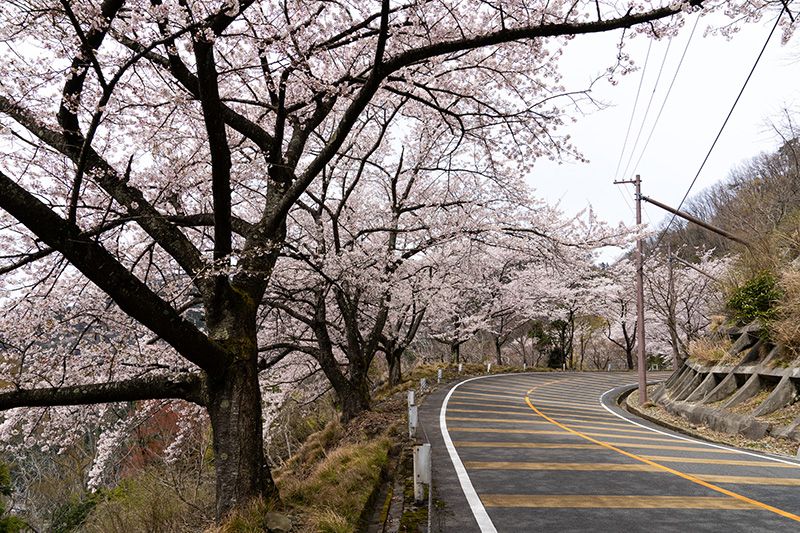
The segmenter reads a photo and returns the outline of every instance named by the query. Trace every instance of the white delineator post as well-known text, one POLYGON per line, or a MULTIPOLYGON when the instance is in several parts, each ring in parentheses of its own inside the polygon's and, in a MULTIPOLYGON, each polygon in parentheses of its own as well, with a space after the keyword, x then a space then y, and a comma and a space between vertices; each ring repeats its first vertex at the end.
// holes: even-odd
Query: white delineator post
POLYGON ((408 392, 408 419, 409 437, 413 439, 416 437, 416 433, 418 424, 418 409, 415 403, 415 395, 413 389, 408 392))
POLYGON ((437 383, 441 383, 443 375, 443 371, 442 369, 438 369, 437 372, 437 383))
POLYGON ((430 444, 426 443, 413 448, 414 490, 414 498, 416 502, 420 503, 425 500, 424 484, 430 486, 431 482, 431 452, 430 444))

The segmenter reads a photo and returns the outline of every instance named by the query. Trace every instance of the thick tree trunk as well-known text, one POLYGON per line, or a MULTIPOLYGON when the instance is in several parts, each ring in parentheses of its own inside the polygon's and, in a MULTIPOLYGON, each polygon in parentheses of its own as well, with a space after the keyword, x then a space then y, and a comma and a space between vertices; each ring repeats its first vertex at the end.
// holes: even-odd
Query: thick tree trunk
POLYGON ((402 350, 391 350, 387 352, 386 356, 388 368, 388 383, 389 387, 394 387, 400 384, 402 380, 401 365, 402 350))
POLYGON ((255 498, 278 499, 278 494, 264 455, 261 398, 256 361, 254 357, 251 361, 238 361, 229 367, 223 375, 209 377, 208 396, 208 412, 211 419, 216 480, 216 515, 219 520, 235 508, 240 507, 255 498))
POLYGON ((228 285, 218 282, 214 296, 206 301, 206 321, 210 337, 226 349, 229 355, 223 370, 206 374, 206 404, 212 426, 214 459, 216 482, 216 519, 222 519, 234 509, 241 508, 253 499, 279 500, 279 496, 267 464, 263 443, 262 400, 258 377, 258 358, 255 311, 250 301, 228 285))
POLYGON ((460 343, 451 343, 450 346, 451 359, 451 363, 458 364, 460 363, 460 343))
POLYGON ((345 380, 346 385, 335 390, 341 405, 341 419, 342 423, 346 423, 354 418, 359 414, 370 409, 370 395, 367 369, 360 366, 351 364, 351 367, 349 379, 345 380))
POLYGON ((631 349, 627 349, 626 351, 626 355, 627 369, 629 370, 633 370, 634 366, 633 357, 633 350, 631 349))
POLYGON ((496 359, 496 362, 498 366, 502 366, 502 360, 501 345, 500 338, 496 336, 494 339, 494 343, 496 359))

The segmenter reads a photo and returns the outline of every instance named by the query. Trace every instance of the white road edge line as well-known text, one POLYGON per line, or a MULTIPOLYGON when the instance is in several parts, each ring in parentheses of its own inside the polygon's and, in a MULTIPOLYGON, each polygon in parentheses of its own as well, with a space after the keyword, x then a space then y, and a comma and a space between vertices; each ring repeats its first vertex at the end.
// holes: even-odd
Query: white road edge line
POLYGON ((496 529, 488 515, 485 508, 482 503, 473 486, 464 466, 455 448, 446 426, 446 412, 448 401, 455 390, 460 386, 466 383, 479 379, 494 377, 498 375, 482 376, 468 379, 457 384, 451 388, 442 403, 439 420, 440 429, 445 445, 461 486, 463 492, 482 533, 497 533, 496 529))
POLYGON ((602 394, 599 401, 600 405, 607 411, 618 418, 634 425, 653 432, 680 440, 713 448, 731 451, 744 455, 750 456, 766 460, 794 466, 800 468, 800 463, 775 457, 750 452, 731 447, 711 443, 662 431, 639 423, 632 420, 615 412, 606 405, 605 400, 607 395, 620 387, 615 387, 602 394))

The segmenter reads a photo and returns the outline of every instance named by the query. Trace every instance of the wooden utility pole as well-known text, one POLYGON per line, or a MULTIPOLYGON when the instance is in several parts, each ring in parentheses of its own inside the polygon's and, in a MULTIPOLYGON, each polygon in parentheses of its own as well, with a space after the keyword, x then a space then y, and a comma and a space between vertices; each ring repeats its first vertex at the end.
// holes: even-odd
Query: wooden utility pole
MULTIPOLYGON (((647 368, 645 350, 644 304, 643 265, 643 240, 641 235, 637 240, 635 257, 636 265, 636 285, 637 319, 636 329, 637 343, 638 381, 639 391, 639 403, 643 404, 647 402, 647 378, 646 374, 647 368)), ((615 181, 614 184, 625 184, 632 183, 635 187, 636 211, 636 223, 638 227, 642 224, 641 205, 642 200, 641 187, 641 176, 637 174, 634 180, 620 181, 615 181)))

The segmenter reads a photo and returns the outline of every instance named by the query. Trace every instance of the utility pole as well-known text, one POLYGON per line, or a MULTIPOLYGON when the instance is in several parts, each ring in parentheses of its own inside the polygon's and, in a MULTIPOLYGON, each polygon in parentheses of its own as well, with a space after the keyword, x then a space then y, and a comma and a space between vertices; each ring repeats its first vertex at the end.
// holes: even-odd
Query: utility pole
MULTIPOLYGON (((637 322, 636 328, 637 344, 638 380, 639 392, 639 403, 644 404, 648 401, 647 394, 647 386, 645 346, 644 305, 643 266, 643 240, 640 236, 637 240, 635 258, 636 264, 637 322)), ((639 227, 642 223, 641 206, 642 199, 641 188, 641 176, 637 174, 634 180, 618 181, 613 182, 616 184, 634 184, 635 188, 636 212, 636 223, 639 227)))

